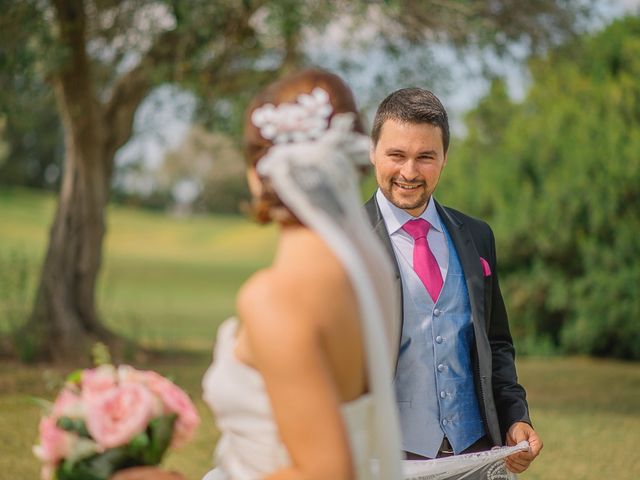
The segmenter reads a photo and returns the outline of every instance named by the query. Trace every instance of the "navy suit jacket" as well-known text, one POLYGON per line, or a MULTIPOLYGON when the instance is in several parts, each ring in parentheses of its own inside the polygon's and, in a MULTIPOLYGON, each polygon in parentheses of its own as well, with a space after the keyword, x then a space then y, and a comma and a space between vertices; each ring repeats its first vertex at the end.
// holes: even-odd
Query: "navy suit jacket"
MULTIPOLYGON (((436 208, 453 241, 464 272, 470 300, 475 337, 475 343, 471 353, 475 386, 486 431, 494 445, 502 445, 509 427, 516 422, 521 421, 531 424, 524 388, 518 383, 515 365, 515 352, 508 324, 508 319, 497 276, 495 242, 493 233, 488 224, 435 202, 436 208), (492 274, 485 276, 481 257, 488 262, 492 274)), ((390 237, 374 195, 365 205, 371 224, 392 258, 395 269, 397 287, 402 299, 402 283, 399 269, 390 237)), ((402 310, 400 313, 400 325, 402 325, 402 310)))

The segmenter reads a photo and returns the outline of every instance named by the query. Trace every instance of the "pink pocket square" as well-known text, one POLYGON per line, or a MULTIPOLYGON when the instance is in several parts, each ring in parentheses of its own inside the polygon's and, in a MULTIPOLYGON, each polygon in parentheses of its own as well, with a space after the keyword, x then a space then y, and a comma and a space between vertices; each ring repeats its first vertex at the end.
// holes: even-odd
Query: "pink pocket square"
POLYGON ((488 262, 482 257, 480 257, 480 259, 483 269, 484 276, 487 277, 491 275, 491 269, 488 262))

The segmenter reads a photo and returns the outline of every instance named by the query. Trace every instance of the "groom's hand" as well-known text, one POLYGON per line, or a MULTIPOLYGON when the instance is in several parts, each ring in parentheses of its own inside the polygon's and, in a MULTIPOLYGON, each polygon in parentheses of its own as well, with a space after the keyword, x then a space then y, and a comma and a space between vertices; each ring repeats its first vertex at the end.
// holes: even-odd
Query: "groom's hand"
POLYGON ((519 452, 512 455, 506 458, 506 464, 508 469, 515 473, 521 473, 527 469, 532 461, 537 457, 543 447, 543 443, 541 439, 532 427, 528 424, 524 422, 515 422, 509 429, 507 433, 507 445, 511 446, 515 445, 524 440, 528 441, 530 447, 529 451, 519 452))

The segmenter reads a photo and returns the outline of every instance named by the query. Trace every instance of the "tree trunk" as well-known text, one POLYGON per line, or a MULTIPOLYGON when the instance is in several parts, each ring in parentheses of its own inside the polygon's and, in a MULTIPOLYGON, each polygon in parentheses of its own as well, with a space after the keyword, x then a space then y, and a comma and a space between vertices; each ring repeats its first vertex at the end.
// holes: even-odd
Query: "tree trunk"
POLYGON ((27 332, 31 337, 39 356, 55 360, 76 360, 84 356, 92 343, 99 340, 111 344, 116 339, 99 321, 95 303, 95 289, 102 256, 102 247, 105 231, 104 212, 108 197, 112 160, 105 157, 104 134, 98 105, 93 105, 92 112, 78 108, 78 104, 85 105, 94 103, 89 99, 78 103, 76 94, 69 96, 62 85, 57 84, 56 95, 65 130, 65 170, 54 221, 50 233, 49 244, 42 271, 34 307, 27 332))
MULTIPOLYGON (((152 87, 151 80, 158 65, 171 66, 178 63, 176 55, 182 43, 193 49, 198 44, 179 28, 161 33, 136 67, 119 77, 109 90, 112 94, 104 102, 98 101, 87 51, 87 43, 85 3, 81 0, 52 0, 60 43, 64 48, 64 63, 50 77, 54 87, 58 111, 62 120, 65 134, 65 149, 64 174, 54 221, 51 228, 49 242, 32 313, 19 339, 18 349, 22 357, 74 361, 88 359, 88 351, 94 341, 101 341, 113 348, 121 344, 121 339, 104 327, 99 318, 95 303, 95 291, 101 264, 103 239, 105 234, 105 208, 108 201, 115 154, 131 137, 135 112, 152 87)), ((235 21, 228 21, 229 34, 242 38, 250 31, 248 24, 252 11, 260 6, 258 1, 251 9, 241 8, 235 21)), ((224 66, 234 50, 230 47, 218 56, 211 68, 223 77, 224 66)), ((182 54, 189 56, 189 49, 182 54)))
POLYGON ((25 343, 33 352, 20 352, 49 360, 85 360, 92 343, 99 340, 113 345, 117 338, 100 323, 95 304, 95 289, 102 256, 102 247, 105 231, 104 212, 107 202, 115 149, 107 147, 109 137, 102 105, 96 99, 91 82, 89 64, 85 49, 85 19, 81 1, 57 1, 56 6, 62 41, 69 48, 69 62, 52 78, 58 109, 65 130, 65 151, 64 174, 54 221, 50 231, 49 243, 31 316, 22 336, 25 343))

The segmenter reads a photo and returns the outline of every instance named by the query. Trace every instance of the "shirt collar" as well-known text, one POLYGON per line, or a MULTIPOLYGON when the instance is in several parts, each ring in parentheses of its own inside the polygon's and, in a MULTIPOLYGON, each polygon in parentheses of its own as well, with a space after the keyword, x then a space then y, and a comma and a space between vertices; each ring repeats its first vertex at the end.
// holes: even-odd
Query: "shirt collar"
MULTIPOLYGON (((386 198, 378 187, 376 194, 376 199, 389 234, 392 235, 402 228, 405 223, 416 218, 412 216, 404 210, 397 207, 386 198)), ((427 221, 432 227, 441 232, 443 231, 441 221, 434 202, 433 195, 429 200, 427 207, 423 213, 417 218, 421 218, 427 221)))

